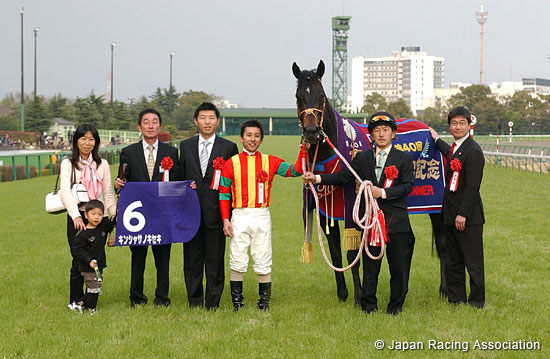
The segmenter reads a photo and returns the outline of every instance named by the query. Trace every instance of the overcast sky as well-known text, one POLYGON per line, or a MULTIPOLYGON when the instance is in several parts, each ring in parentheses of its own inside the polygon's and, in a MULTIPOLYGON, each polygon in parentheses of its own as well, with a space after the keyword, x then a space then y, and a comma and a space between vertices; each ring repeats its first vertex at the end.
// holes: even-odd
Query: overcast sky
MULTIPOLYGON (((295 60, 302 68, 315 68, 321 58, 328 66, 324 84, 327 94, 331 93, 332 49, 331 17, 341 15, 352 16, 348 45, 348 70, 351 71, 351 58, 355 56, 383 56, 406 45, 419 46, 430 55, 441 56, 446 60, 446 81, 479 82, 479 27, 473 14, 480 6, 479 0, 317 0, 313 1, 297 0, 155 0, 0 0, 0 96, 20 92, 20 8, 24 6, 25 91, 30 94, 33 88, 34 28, 39 26, 38 43, 38 93, 48 96, 58 93, 71 98, 87 96, 92 90, 97 94, 106 94, 110 64, 110 44, 115 41, 114 97, 123 101, 153 93, 157 87, 169 87, 169 53, 175 52, 173 63, 173 83, 178 91, 201 90, 221 96, 243 107, 295 107, 295 80, 290 67, 295 60)), ((522 76, 550 78, 550 29, 549 24, 550 0, 485 0, 485 8, 490 13, 485 28, 485 83, 507 80, 521 81, 522 76)))

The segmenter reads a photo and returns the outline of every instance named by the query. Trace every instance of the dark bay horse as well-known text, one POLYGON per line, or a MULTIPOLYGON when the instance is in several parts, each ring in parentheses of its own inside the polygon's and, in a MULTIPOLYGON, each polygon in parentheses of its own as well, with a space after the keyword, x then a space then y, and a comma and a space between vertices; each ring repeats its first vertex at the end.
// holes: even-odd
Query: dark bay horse
MULTIPOLYGON (((321 60, 316 70, 302 71, 295 62, 292 67, 294 76, 298 79, 296 94, 298 116, 302 134, 302 141, 311 145, 308 151, 310 163, 321 163, 335 154, 328 144, 322 141, 322 130, 328 136, 332 143, 338 143, 337 134, 337 121, 332 108, 323 88, 321 80, 325 70, 325 64, 321 60)), ((342 268, 342 256, 340 230, 337 221, 330 221, 321 212, 321 226, 328 242, 332 262, 334 266, 342 268)), ((343 272, 335 272, 338 299, 343 302, 347 299, 348 293, 343 272)), ((361 282, 359 272, 359 261, 352 269, 352 274, 354 285, 354 299, 356 304, 360 305, 361 289, 361 282)), ((347 253, 348 263, 352 263, 359 251, 350 249, 347 253)))
MULTIPOLYGON (((320 61, 316 70, 306 70, 302 71, 295 62, 292 67, 294 76, 298 79, 297 84, 296 97, 299 122, 302 132, 302 141, 310 144, 309 152, 309 162, 314 164, 322 162, 332 157, 334 153, 327 143, 323 142, 323 131, 333 144, 338 144, 337 119, 323 88, 321 80, 325 70, 324 62, 320 61)), ((441 296, 446 296, 445 269, 445 258, 444 231, 442 218, 440 213, 430 213, 432 228, 433 239, 440 261, 440 283, 439 292, 441 296)), ((342 269, 342 260, 341 237, 337 221, 328 221, 326 216, 320 213, 321 227, 326 236, 333 265, 342 269)), ((335 272, 338 299, 342 301, 347 299, 348 293, 343 272, 335 272)), ((352 276, 354 284, 354 301, 360 305, 361 285, 358 262, 352 269, 352 276)), ((410 270, 415 238, 411 227, 411 244, 407 252, 410 270)), ((357 250, 347 250, 347 257, 348 263, 352 263, 357 255, 357 250)), ((309 216, 311 222, 312 216, 309 216)))

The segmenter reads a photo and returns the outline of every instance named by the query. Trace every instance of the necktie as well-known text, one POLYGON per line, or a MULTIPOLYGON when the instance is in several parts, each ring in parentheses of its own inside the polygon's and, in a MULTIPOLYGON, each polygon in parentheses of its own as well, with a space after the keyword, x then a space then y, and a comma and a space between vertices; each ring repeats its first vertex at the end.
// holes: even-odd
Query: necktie
POLYGON ((378 163, 376 177, 377 175, 377 181, 380 181, 381 176, 385 163, 385 151, 380 151, 379 154, 379 158, 378 163))
POLYGON ((147 169, 149 176, 150 180, 152 180, 154 169, 155 162, 154 160, 153 153, 154 147, 150 145, 147 148, 149 152, 147 163, 147 169))
POLYGON ((453 155, 456 144, 456 142, 452 142, 454 143, 451 146, 450 151, 447 158, 449 162, 451 159, 452 155, 453 155))
POLYGON ((210 144, 210 142, 206 141, 203 142, 203 147, 200 154, 200 164, 203 177, 204 177, 207 169, 208 160, 209 158, 208 147, 210 144))

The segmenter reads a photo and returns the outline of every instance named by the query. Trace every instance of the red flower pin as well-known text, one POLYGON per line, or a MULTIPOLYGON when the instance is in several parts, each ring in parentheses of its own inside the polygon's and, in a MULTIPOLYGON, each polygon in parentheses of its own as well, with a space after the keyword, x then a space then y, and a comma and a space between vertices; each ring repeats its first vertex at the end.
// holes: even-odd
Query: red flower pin
POLYGON ((462 167, 462 164, 458 158, 454 158, 450 163, 451 170, 454 171, 460 171, 462 167))
POLYGON ((172 168, 174 164, 172 159, 169 157, 164 157, 161 162, 161 166, 164 170, 168 170, 168 171, 172 168))
POLYGON ((215 170, 223 170, 226 161, 221 157, 217 157, 217 158, 213 160, 213 166, 215 170))
POLYGON ((395 166, 394 165, 390 165, 385 168, 384 173, 387 179, 392 180, 397 178, 399 172, 395 166))
POLYGON ((266 171, 262 170, 256 173, 256 181, 259 182, 266 182, 268 179, 268 175, 266 171))

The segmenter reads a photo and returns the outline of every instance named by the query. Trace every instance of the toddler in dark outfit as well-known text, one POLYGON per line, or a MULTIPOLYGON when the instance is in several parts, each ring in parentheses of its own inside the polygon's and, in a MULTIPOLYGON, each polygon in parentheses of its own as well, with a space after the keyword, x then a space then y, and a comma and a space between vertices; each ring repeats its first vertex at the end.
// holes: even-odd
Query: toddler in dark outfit
POLYGON ((104 206, 102 202, 98 200, 90 200, 85 207, 85 216, 88 222, 84 231, 77 233, 74 244, 74 251, 75 258, 79 260, 79 270, 83 277, 86 284, 86 292, 78 302, 69 304, 69 309, 82 313, 83 309, 88 309, 91 315, 95 313, 98 297, 101 292, 101 287, 102 281, 101 274, 106 265, 105 245, 108 234, 114 229, 114 220, 103 216, 104 212, 104 206))

